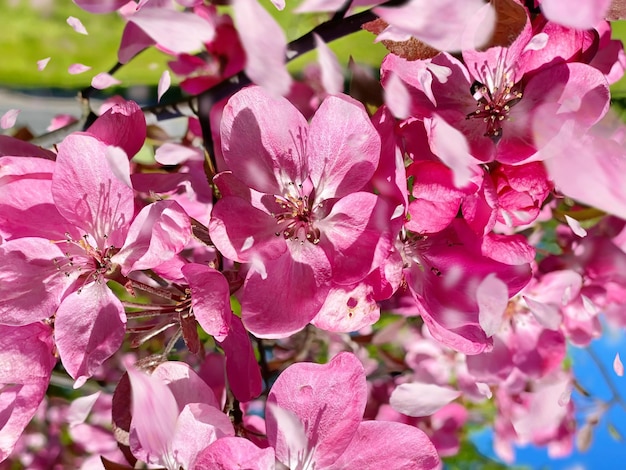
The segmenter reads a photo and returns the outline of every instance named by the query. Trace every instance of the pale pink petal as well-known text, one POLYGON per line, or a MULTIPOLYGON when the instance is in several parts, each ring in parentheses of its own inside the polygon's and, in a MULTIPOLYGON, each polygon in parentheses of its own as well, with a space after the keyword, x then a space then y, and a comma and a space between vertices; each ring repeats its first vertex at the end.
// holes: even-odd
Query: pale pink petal
POLYGON ((613 368, 617 376, 622 377, 624 374, 624 367, 619 355, 619 353, 616 353, 613 364, 613 368))
POLYGON ((307 148, 308 162, 311 179, 316 190, 316 200, 340 198, 363 188, 373 175, 379 161, 381 141, 361 103, 345 95, 327 97, 314 116, 310 125, 307 148))
POLYGON ((476 291, 476 298, 479 310, 479 323, 489 338, 499 331, 501 325, 504 318, 505 310, 508 304, 509 297, 507 285, 502 281, 492 272, 481 281, 476 291))
POLYGON ((0 128, 4 129, 8 129, 14 126, 20 111, 19 109, 11 109, 6 112, 0 117, 0 128))
POLYGON ((57 361, 53 352, 52 329, 48 326, 41 323, 34 323, 26 326, 18 327, 0 326, 0 393, 0 461, 5 460, 11 453, 18 439, 36 412, 44 396, 49 384, 51 373, 57 361))
POLYGON ((475 164, 472 156, 470 155, 468 142, 463 134, 446 122, 443 118, 434 113, 432 117, 424 119, 425 126, 427 131, 431 151, 443 161, 454 172, 454 182, 456 187, 460 188, 469 183, 472 176, 472 168, 475 164))
POLYGON ((242 402, 246 402, 258 397, 263 390, 263 380, 261 374, 248 333, 239 317, 231 315, 230 326, 231 328, 228 335, 220 344, 226 356, 226 372, 229 385, 236 399, 242 402))
POLYGON ((69 66, 68 70, 69 74, 70 74, 74 75, 83 73, 89 70, 91 70, 91 67, 83 64, 78 63, 74 63, 69 66))
MULTIPOLYGON (((409 117, 410 111, 411 98, 408 90, 404 83, 398 75, 392 72, 390 72, 384 88, 385 103, 396 119, 405 119, 409 117)), ((433 77, 429 74, 425 74, 430 78, 433 77)))
POLYGON ((329 331, 344 332, 351 332, 356 331, 366 326, 373 325, 380 317, 380 308, 376 301, 372 299, 372 287, 364 283, 359 283, 355 288, 343 288, 339 286, 332 288, 324 303, 324 304, 311 323, 318 328, 329 331))
POLYGON ((170 88, 171 82, 171 78, 170 74, 168 70, 165 70, 162 74, 159 80, 158 87, 158 94, 157 101, 160 101, 165 92, 170 88))
POLYGON ((425 433, 416 427, 404 423, 376 421, 365 421, 360 423, 356 434, 343 454, 331 465, 326 469, 331 470, 350 469, 393 469, 432 470, 441 468, 441 462, 434 445, 425 433))
MULTIPOLYGON (((143 452, 148 463, 162 464, 174 460, 171 451, 171 442, 173 438, 179 414, 179 410, 175 398, 167 385, 158 378, 150 376, 132 366, 127 368, 132 391, 131 448, 133 448, 132 434, 136 436, 140 448, 143 452)), ((132 452, 136 455, 138 449, 134 448, 132 452)))
POLYGON ((210 444, 225 437, 233 437, 235 433, 233 426, 229 417, 219 409, 204 403, 191 403, 184 407, 178 418, 173 438, 171 443, 172 453, 176 458, 177 466, 188 469, 199 452, 210 444))
MULTIPOLYGON (((314 454, 311 460, 315 462, 317 467, 323 468, 331 464, 345 451, 356 432, 364 412, 367 396, 367 388, 363 366, 353 353, 340 353, 327 364, 297 363, 289 367, 278 377, 269 394, 267 401, 294 414, 303 424, 306 437, 314 454)), ((270 409, 266 421, 268 440, 275 449, 277 459, 283 462, 289 462, 289 429, 282 430, 270 409)))
POLYGON ((54 313, 66 289, 75 278, 64 276, 57 268, 53 260, 65 260, 63 252, 59 247, 46 239, 38 238, 20 238, 4 242, 0 247, 0 323, 7 325, 24 325, 51 317, 54 313))
POLYGON ((191 238, 191 227, 189 218, 178 202, 171 200, 161 200, 143 208, 133 221, 128 231, 126 241, 120 251, 112 257, 112 262, 122 265, 122 271, 124 275, 133 270, 151 269, 171 259, 183 249, 191 238))
POLYGON ((582 227, 579 221, 573 218, 568 215, 565 215, 565 218, 568 225, 571 228, 573 233, 582 238, 583 238, 587 235, 587 231, 582 227))
POLYGON ((551 330, 557 330, 561 324, 563 320, 562 314, 557 306, 538 301, 526 296, 522 296, 528 306, 531 312, 540 324, 544 327, 551 330))
MULTIPOLYGON (((173 54, 190 53, 195 52, 203 48, 204 44, 213 40, 215 32, 213 24, 197 15, 191 13, 162 8, 143 8, 128 18, 128 24, 136 25, 140 29, 160 47, 173 54)), ((123 53, 128 43, 125 43, 126 29, 118 54, 123 64, 132 58, 123 53)))
POLYGON ((200 376, 187 364, 183 362, 171 361, 165 361, 154 369, 152 376, 159 379, 168 386, 175 398, 179 409, 183 409, 187 404, 194 403, 203 403, 215 407, 219 407, 218 402, 213 392, 200 376))
MULTIPOLYGON (((479 0, 445 0, 433 3, 427 0, 409 0, 406 4, 396 7, 383 7, 375 8, 374 12, 394 28, 411 35, 439 50, 448 51, 459 51, 462 47, 462 33, 478 19, 474 18, 485 4, 479 0)), ((482 18, 481 35, 475 38, 474 44, 467 44, 466 47, 479 47, 489 40, 495 24, 495 10, 489 6, 486 18, 482 18)))
POLYGON ((265 449, 261 449, 247 439, 239 437, 223 437, 214 442, 198 454, 198 455, 191 470, 202 470, 210 468, 224 470, 239 470, 243 469, 252 470, 266 470, 274 467, 275 463, 274 450, 270 447, 265 449))
POLYGON ((155 160, 162 165, 178 165, 188 160, 203 160, 204 158, 199 149, 169 142, 167 142, 157 148, 155 152, 155 160))
POLYGON ((92 283, 69 295, 62 301, 56 313, 55 328, 55 338, 60 357, 67 372, 76 380, 74 387, 77 388, 83 385, 93 374, 102 363, 118 350, 124 337, 126 318, 123 307, 120 301, 103 282, 92 282, 92 283))
POLYGON ((284 442, 279 443, 283 446, 280 461, 290 468, 299 468, 303 462, 307 460, 307 456, 312 445, 310 445, 304 425, 298 416, 291 411, 283 408, 269 401, 266 407, 266 416, 270 415, 280 432, 284 442))
POLYGON ((395 388, 390 397, 390 405, 397 411, 406 415, 416 417, 429 416, 437 411, 460 396, 462 392, 446 387, 433 384, 412 382, 414 383, 409 383, 401 384, 395 388))
POLYGON ((101 391, 99 391, 90 395, 77 398, 73 400, 68 410, 67 421, 70 426, 73 426, 79 424, 84 423, 101 393, 101 391))
POLYGON ((46 67, 51 58, 49 57, 37 61, 37 66, 39 71, 43 71, 46 67))
POLYGON ((77 18, 70 16, 69 16, 66 21, 68 25, 70 25, 77 33, 85 35, 88 35, 88 33, 81 21, 77 18))
POLYGON ((109 74, 104 72, 102 72, 93 77, 91 82, 91 86, 96 89, 102 90, 112 86, 121 84, 121 82, 109 74))
POLYGON ((246 64, 245 69, 246 73, 254 83, 262 86, 274 95, 286 95, 290 90, 292 79, 285 66, 287 43, 284 31, 278 24, 260 4, 257 0, 234 0, 232 4, 238 32, 246 54, 246 64))
POLYGON ((594 28, 599 22, 607 16, 611 4, 611 0, 577 0, 575 9, 569 0, 542 0, 540 4, 541 9, 547 19, 568 27, 585 30, 594 28))
POLYGON ((101 14, 102 13, 109 13, 114 11, 120 8, 128 3, 128 0, 73 0, 76 5, 85 10, 91 13, 101 14))
POLYGON ((56 168, 52 180, 52 194, 58 210, 67 220, 94 237, 100 246, 121 246, 124 239, 124 233, 120 233, 130 224, 134 211, 134 197, 133 190, 115 176, 106 158, 107 146, 94 137, 84 134, 71 134, 59 146, 56 168))
POLYGON ((121 148, 109 146, 106 149, 106 158, 109 165, 114 176, 132 189, 132 184, 130 178, 130 163, 127 154, 121 148))
POLYGON ((326 45, 320 36, 314 33, 313 34, 318 55, 318 62, 320 66, 321 74, 321 79, 324 90, 329 94, 340 94, 343 90, 344 79, 341 67, 334 52, 326 45))
POLYGON ((223 274, 205 265, 191 263, 183 266, 182 271, 189 284, 191 295, 193 312, 202 329, 219 341, 224 341, 229 331, 231 314, 229 286, 223 274))
POLYGON ((301 113, 285 98, 272 96, 262 87, 249 87, 235 94, 224 108, 221 125, 222 150, 227 164, 234 175, 249 187, 265 194, 282 194, 283 188, 290 182, 303 183, 306 176, 303 172, 306 160, 305 147, 308 125, 301 113), (254 159, 248 158, 251 154, 255 155, 254 159))

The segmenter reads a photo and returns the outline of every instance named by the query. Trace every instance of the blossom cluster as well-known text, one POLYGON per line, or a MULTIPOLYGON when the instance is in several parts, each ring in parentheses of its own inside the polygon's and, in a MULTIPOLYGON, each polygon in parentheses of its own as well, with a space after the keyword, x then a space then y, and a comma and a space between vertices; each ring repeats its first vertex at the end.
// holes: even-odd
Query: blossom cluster
POLYGON ((31 467, 132 468, 138 461, 168 469, 262 469, 435 468, 458 452, 466 423, 494 426, 494 452, 505 461, 513 461, 515 445, 546 445, 552 455, 567 455, 573 448, 576 430, 571 394, 575 380, 565 358, 567 345, 585 346, 602 334, 601 316, 617 327, 626 327, 626 170, 625 127, 611 115, 609 86, 624 75, 626 60, 621 42, 612 39, 609 21, 625 13, 603 1, 587 0, 575 16, 557 0, 539 2, 463 0, 391 3, 304 0, 297 12, 330 11, 325 30, 340 30, 348 19, 357 18, 389 48, 376 81, 353 63, 352 80, 367 83, 369 95, 345 87, 342 68, 320 32, 309 37, 320 60, 297 81, 286 71, 285 60, 301 52, 256 0, 233 0, 229 14, 202 1, 74 1, 91 14, 117 11, 127 21, 118 54, 120 64, 152 45, 171 56, 170 66, 184 91, 198 99, 198 117, 190 117, 180 139, 147 125, 142 108, 117 96, 106 101, 93 122, 46 147, 0 135, 0 403, 0 458, 31 467), (69 375, 74 391, 54 394, 69 375), (367 3, 367 16, 349 9, 367 3))

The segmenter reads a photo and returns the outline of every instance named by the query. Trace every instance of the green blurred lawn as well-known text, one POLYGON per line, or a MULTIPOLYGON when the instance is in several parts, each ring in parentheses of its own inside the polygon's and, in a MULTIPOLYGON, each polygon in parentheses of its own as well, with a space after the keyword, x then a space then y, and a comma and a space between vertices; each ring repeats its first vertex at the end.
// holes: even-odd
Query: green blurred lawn
MULTIPOLYGON (((117 61, 116 54, 124 24, 117 14, 93 15, 82 10, 69 0, 0 0, 0 86, 12 88, 62 88, 75 89, 87 86, 95 74, 109 70, 117 61), (75 32, 65 21, 70 15, 80 19, 90 34, 84 35, 75 32), (91 66, 91 70, 78 75, 71 75, 66 71, 73 62, 91 66), (48 66, 41 72, 37 70, 37 61, 51 56, 48 66)), ((152 48, 139 55, 115 75, 126 86, 141 84, 153 85, 157 83, 170 57, 152 48)), ((346 66, 351 53, 358 62, 378 67, 386 51, 382 45, 373 43, 373 36, 366 32, 361 32, 333 43, 332 47, 337 53, 342 64, 346 66)), ((289 14, 298 2, 294 2, 280 13, 267 1, 268 8, 285 29, 289 40, 294 39, 305 33, 326 17, 317 15, 296 16, 289 14)), ((311 53, 300 58, 289 66, 292 72, 296 72, 316 57, 311 53)))

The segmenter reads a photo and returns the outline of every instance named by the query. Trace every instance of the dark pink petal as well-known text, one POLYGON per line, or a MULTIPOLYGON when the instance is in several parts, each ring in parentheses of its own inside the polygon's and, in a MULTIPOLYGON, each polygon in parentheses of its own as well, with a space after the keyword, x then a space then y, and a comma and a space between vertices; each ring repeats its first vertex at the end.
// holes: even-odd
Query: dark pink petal
MULTIPOLYGON (((269 394, 267 401, 296 415, 303 424, 308 441, 313 453, 312 461, 316 463, 316 467, 323 468, 335 462, 346 449, 356 433, 364 411, 367 395, 367 388, 364 369, 357 357, 350 353, 340 353, 327 364, 297 363, 289 367, 278 377, 269 394)), ((268 441, 275 449, 277 459, 283 462, 289 462, 286 443, 288 438, 277 426, 277 422, 270 409, 266 419, 268 441)))
POLYGON ((189 217, 176 201, 161 200, 143 208, 133 221, 128 231, 126 242, 119 252, 111 258, 112 262, 122 265, 122 272, 125 276, 129 271, 153 268, 171 259, 183 249, 191 239, 191 228, 189 217))
POLYGON ((262 86, 275 96, 285 96, 289 91, 292 80, 285 66, 287 43, 284 31, 267 11, 255 0, 234 0, 233 7, 235 21, 240 39, 246 54, 246 63, 245 70, 247 75, 257 84, 262 86))
POLYGON ((153 371, 152 376, 159 379, 166 384, 174 396, 179 410, 182 410, 187 404, 194 403, 204 403, 217 408, 219 405, 213 392, 200 376, 186 363, 174 361, 166 361, 161 364, 153 371))
POLYGON ((73 0, 76 5, 83 9, 91 13, 101 14, 102 13, 109 13, 115 11, 123 6, 129 2, 126 0, 73 0))
POLYGON ((112 86, 121 84, 122 82, 111 75, 107 73, 102 72, 93 77, 91 82, 91 86, 96 89, 101 90, 108 88, 112 86))
POLYGON ((87 129, 87 133, 91 134, 109 146, 114 146, 122 148, 130 160, 142 147, 146 137, 146 123, 144 115, 140 107, 133 101, 123 101, 114 104, 95 120, 93 124, 87 129))
POLYGON ((403 423, 375 421, 365 421, 359 424, 356 434, 345 451, 334 463, 329 466, 327 470, 347 470, 351 469, 368 470, 387 468, 413 470, 432 470, 440 468, 441 464, 436 448, 426 434, 418 428, 403 423))
POLYGON ((84 134, 72 134, 64 139, 59 148, 55 172, 52 181, 52 193, 58 210, 68 221, 94 237, 99 246, 122 246, 126 228, 130 224, 134 211, 134 195, 132 189, 115 177, 106 158, 106 145, 94 137, 84 134))
POLYGON ((317 224, 322 234, 319 246, 324 250, 331 264, 334 282, 343 285, 355 284, 365 278, 372 269, 382 264, 389 254, 392 235, 389 231, 392 209, 383 199, 371 193, 357 192, 342 198, 334 205, 329 215, 317 224))
POLYGON ((242 402, 246 402, 258 397, 263 390, 263 382, 259 366, 255 357, 250 338, 240 319, 232 314, 232 319, 230 320, 231 328, 228 335, 223 341, 219 343, 226 355, 226 372, 229 386, 236 399, 242 402))
POLYGON ((390 403, 393 408, 401 413, 414 417, 429 416, 461 395, 461 392, 447 387, 443 387, 435 384, 412 382, 414 383, 407 383, 397 386, 390 396, 390 403))
POLYGON ((76 380, 75 388, 82 386, 93 374, 102 363, 118 350, 124 337, 126 318, 123 307, 120 301, 103 282, 93 282, 84 287, 79 291, 73 292, 63 299, 57 310, 55 324, 55 340, 63 364, 68 373, 76 380))
POLYGON ((173 394, 165 383, 160 380, 132 367, 127 368, 132 391, 131 449, 135 455, 144 459, 149 463, 168 465, 175 460, 172 454, 171 445, 174 435, 178 417, 180 412, 173 394))
POLYGON ((307 175, 305 153, 308 126, 304 118, 290 102, 281 97, 273 97, 261 87, 249 87, 239 92, 230 99, 224 109, 221 126, 222 151, 227 165, 234 175, 249 187, 265 194, 281 194, 290 182, 302 184, 307 175))
POLYGON ((360 102, 344 95, 327 97, 319 108, 311 121, 306 149, 311 180, 316 190, 316 201, 338 197, 339 198, 363 188, 373 175, 380 159, 380 138, 360 102))
POLYGON ((176 467, 189 468, 199 452, 210 444, 225 437, 234 437, 235 433, 229 417, 219 409, 204 403, 192 403, 185 406, 177 420, 175 432, 171 444, 172 452, 176 459, 176 467))
POLYGON ((65 260, 64 254, 58 246, 45 239, 35 238, 21 238, 3 243, 0 247, 0 323, 8 325, 24 325, 51 317, 54 313, 65 291, 76 277, 66 277, 59 270, 53 260, 65 260))
POLYGON ((20 156, 37 157, 49 160, 54 161, 56 157, 55 153, 32 144, 6 135, 0 135, 0 157, 9 156, 20 156))
POLYGON ((277 226, 276 219, 267 213, 254 207, 248 202, 241 198, 227 196, 220 200, 213 209, 209 226, 210 235, 212 240, 223 255, 234 261, 241 262, 249 262, 258 257, 264 260, 276 259, 287 251, 287 246, 285 240, 282 236, 276 236, 277 226))
POLYGON ((137 25, 131 22, 128 22, 125 27, 122 36, 120 45, 118 51, 118 61, 123 64, 127 63, 136 55, 140 52, 156 43, 156 41, 141 28, 137 25))
POLYGON ((276 338, 289 336, 305 327, 314 317, 322 305, 329 289, 330 266, 327 258, 322 249, 309 243, 293 248, 299 252, 287 252, 277 259, 264 262, 265 272, 251 272, 245 282, 242 300, 242 318, 247 329, 258 337, 276 338))
POLYGON ((264 470, 272 468, 275 463, 274 450, 270 447, 265 449, 261 449, 247 439, 239 437, 224 437, 214 442, 199 453, 190 470, 198 470, 210 469, 221 470, 238 470, 242 469, 255 470, 264 470))
POLYGON ((229 284, 222 273, 204 265, 192 263, 183 266, 182 271, 190 286, 193 312, 202 329, 219 341, 223 341, 229 333, 231 313, 229 284))

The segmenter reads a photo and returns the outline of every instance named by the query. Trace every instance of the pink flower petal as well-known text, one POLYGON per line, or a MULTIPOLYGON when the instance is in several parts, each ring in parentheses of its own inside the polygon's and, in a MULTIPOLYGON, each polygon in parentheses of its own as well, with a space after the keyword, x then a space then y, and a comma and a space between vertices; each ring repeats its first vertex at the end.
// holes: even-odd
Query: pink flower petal
POLYGON ((182 410, 187 404, 194 403, 202 403, 216 407, 220 406, 213 392, 202 378, 187 364, 183 362, 171 361, 166 361, 157 366, 151 376, 159 379, 166 384, 174 396, 178 405, 178 408, 182 410))
POLYGON ((229 384, 234 395, 240 402, 246 402, 258 397, 263 390, 263 380, 261 374, 247 330, 244 327, 242 322, 238 317, 231 315, 230 325, 231 329, 228 335, 220 344, 226 355, 226 372, 229 384))
MULTIPOLYGON (((410 111, 411 98, 408 90, 404 83, 398 75, 390 71, 384 89, 385 103, 396 118, 401 120, 409 117, 410 111)), ((431 77, 430 73, 425 75, 431 77)))
POLYGON ((482 280, 479 285, 476 292, 476 298, 479 309, 479 323, 489 338, 498 332, 502 323, 509 298, 507 285, 502 281, 493 272, 482 280))
POLYGON ((168 70, 165 70, 162 74, 159 80, 158 87, 158 96, 157 101, 160 101, 165 92, 170 88, 171 82, 171 78, 170 74, 168 70))
POLYGON ((565 218, 568 225, 572 230, 573 233, 582 238, 583 238, 587 235, 587 231, 583 228, 577 220, 565 214, 565 218))
POLYGON ((152 377, 132 367, 127 368, 132 390, 132 411, 131 434, 135 434, 141 449, 146 453, 148 463, 154 463, 159 464, 174 460, 171 454, 171 442, 174 436, 177 421, 180 412, 173 394, 165 383, 156 377, 152 377))
POLYGON ((128 0, 73 0, 76 5, 85 10, 91 13, 101 14, 104 13, 109 13, 117 10, 128 3, 128 0))
MULTIPOLYGON (((269 394, 267 402, 275 405, 294 414, 303 424, 308 443, 314 454, 311 460, 315 462, 317 467, 323 468, 331 464, 345 451, 356 432, 364 412, 367 396, 367 388, 363 366, 354 354, 344 352, 337 355, 328 364, 296 363, 289 367, 278 377, 269 394)), ((283 430, 270 408, 266 420, 268 441, 275 448, 277 459, 284 463, 290 461, 289 452, 289 429, 283 430)))
POLYGON ((191 290, 193 311, 196 318, 203 330, 212 336, 218 341, 224 341, 229 332, 231 315, 229 284, 223 274, 205 265, 190 263, 181 268, 183 273, 189 284, 191 290))
POLYGON ((339 63, 335 54, 324 42, 320 36, 315 33, 313 34, 318 55, 318 60, 321 71, 321 79, 324 90, 329 94, 338 94, 343 91, 344 77, 339 63))
POLYGON ((66 21, 68 25, 70 25, 77 33, 85 35, 88 35, 88 33, 81 21, 77 18, 70 16, 69 16, 66 21))
POLYGON ((413 426, 404 423, 375 421, 365 421, 360 423, 356 434, 347 449, 333 464, 330 468, 334 470, 352 468, 357 469, 376 468, 424 470, 432 470, 441 468, 441 462, 435 447, 427 435, 422 431, 413 426))
POLYGON ((6 112, 0 118, 0 128, 5 129, 12 128, 15 124, 18 116, 21 110, 15 109, 11 109, 6 112))
POLYGON ((619 353, 616 353, 616 355, 613 364, 613 368, 617 376, 622 377, 624 374, 624 367, 620 358, 619 353))
POLYGON ((37 66, 39 71, 43 71, 46 67, 51 58, 49 57, 37 61, 37 66))
POLYGON ((245 69, 246 73, 254 83, 262 86, 274 95, 286 95, 291 87, 292 79, 285 66, 287 42, 284 31, 278 24, 260 4, 257 0, 234 0, 232 4, 235 20, 240 38, 246 53, 246 64, 245 69))
POLYGON ((67 421, 70 426, 73 426, 79 424, 84 423, 101 393, 101 391, 99 391, 90 395, 77 398, 73 400, 70 406, 67 417, 67 421))
POLYGON ((189 218, 180 205, 172 200, 162 200, 144 207, 135 218, 128 231, 126 241, 120 251, 112 257, 112 261, 121 265, 124 276, 134 270, 151 269, 172 258, 184 248, 191 238, 191 228, 189 218))
POLYGON ((460 396, 462 392, 445 387, 433 384, 421 383, 414 382, 412 383, 407 383, 397 386, 390 396, 390 405, 397 411, 406 415, 416 417, 429 416, 460 396))
POLYGON ((224 470, 238 470, 242 469, 255 470, 262 470, 273 468, 275 464, 274 450, 270 447, 265 449, 261 449, 247 439, 238 437, 224 437, 215 441, 202 451, 198 455, 191 470, 202 470, 212 468, 224 470))
POLYGON ((87 130, 88 133, 94 136, 107 145, 119 147, 123 149, 129 159, 133 157, 140 150, 144 143, 146 136, 146 121, 143 112, 137 103, 133 101, 121 100, 113 104, 101 114, 87 130))
POLYGON ((76 380, 74 388, 81 387, 103 362, 118 350, 124 337, 126 318, 122 304, 104 283, 97 282, 92 283, 69 295, 62 301, 56 313, 55 330, 55 338, 60 357, 67 372, 76 380))
POLYGON ((102 90, 112 86, 121 84, 121 82, 109 74, 104 72, 102 72, 93 77, 90 85, 94 88, 102 90))
POLYGON ((540 4, 541 9, 547 19, 568 27, 585 30, 594 28, 599 22, 607 16, 611 4, 611 0, 578 0, 576 4, 576 8, 572 8, 571 2, 567 0, 543 0, 540 4))
POLYGON ((75 64, 70 65, 68 69, 69 74, 70 74, 74 75, 83 73, 89 70, 91 70, 91 67, 79 63, 75 63, 75 64))

